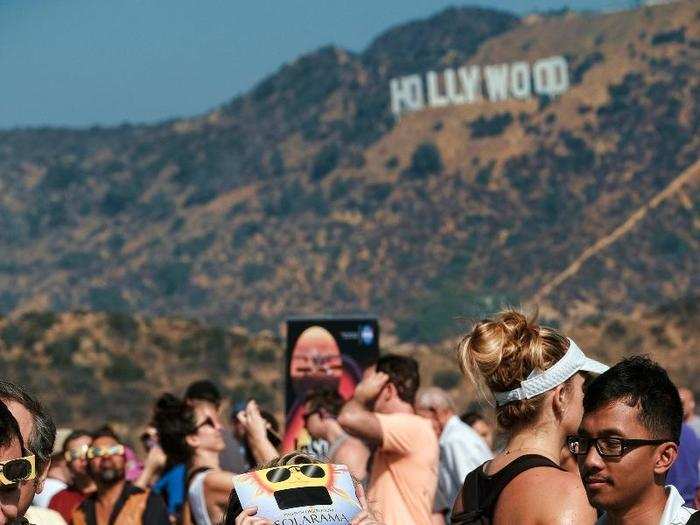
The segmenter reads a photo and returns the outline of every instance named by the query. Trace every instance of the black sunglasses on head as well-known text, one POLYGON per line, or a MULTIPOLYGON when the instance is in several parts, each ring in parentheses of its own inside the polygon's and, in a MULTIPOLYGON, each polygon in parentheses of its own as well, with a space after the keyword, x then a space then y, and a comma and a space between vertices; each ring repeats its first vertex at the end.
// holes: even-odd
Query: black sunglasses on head
POLYGON ((195 430, 199 430, 201 428, 205 426, 209 426, 215 429, 217 427, 216 426, 212 418, 209 416, 195 427, 195 430))
POLYGON ((325 471, 320 467, 316 465, 304 465, 299 467, 295 466, 289 467, 282 467, 271 469, 266 473, 266 477, 269 482, 275 483, 285 481, 291 477, 292 470, 296 470, 308 478, 323 478, 325 475, 325 471))
POLYGON ((596 437, 570 436, 567 439, 567 445, 571 453, 576 456, 585 456, 589 451, 591 444, 594 444, 597 451, 601 457, 620 457, 632 449, 637 447, 651 445, 657 445, 669 442, 676 442, 671 439, 658 439, 654 440, 642 439, 627 439, 615 437, 596 437))

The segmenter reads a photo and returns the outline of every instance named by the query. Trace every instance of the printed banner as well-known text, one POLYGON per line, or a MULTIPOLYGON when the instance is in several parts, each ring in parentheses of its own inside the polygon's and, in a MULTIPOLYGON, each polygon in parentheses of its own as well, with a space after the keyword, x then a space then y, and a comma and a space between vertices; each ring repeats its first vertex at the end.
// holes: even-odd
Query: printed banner
POLYGON ((316 524, 346 525, 361 511, 361 507, 356 495, 354 483, 346 465, 320 464, 303 464, 276 467, 255 471, 236 476, 234 480, 234 487, 243 508, 254 506, 258 508, 256 516, 271 520, 274 525, 293 525, 316 524))
POLYGON ((377 320, 373 318, 306 318, 287 320, 286 389, 286 417, 285 434, 282 447, 285 452, 300 448, 309 450, 317 454, 325 455, 325 444, 321 442, 313 442, 305 429, 304 414, 304 398, 311 389, 329 388, 338 391, 345 400, 352 397, 356 384, 360 381, 364 369, 376 361, 379 354, 379 328, 377 320))

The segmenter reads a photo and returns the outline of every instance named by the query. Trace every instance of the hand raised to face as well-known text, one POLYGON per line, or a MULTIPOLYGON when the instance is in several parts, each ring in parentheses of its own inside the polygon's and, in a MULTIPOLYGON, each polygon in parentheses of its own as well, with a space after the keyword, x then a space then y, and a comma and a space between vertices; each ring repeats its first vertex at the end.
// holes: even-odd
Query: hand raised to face
POLYGON ((377 398, 383 388, 389 382, 389 377, 385 372, 369 371, 365 375, 360 383, 355 387, 354 398, 361 403, 365 404, 377 398))

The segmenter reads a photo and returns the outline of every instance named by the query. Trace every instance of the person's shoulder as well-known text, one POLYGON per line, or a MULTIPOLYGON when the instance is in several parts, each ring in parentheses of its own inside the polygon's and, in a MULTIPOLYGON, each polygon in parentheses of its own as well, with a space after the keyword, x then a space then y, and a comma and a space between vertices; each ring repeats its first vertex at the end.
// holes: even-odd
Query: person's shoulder
POLYGON ((212 469, 214 470, 207 471, 203 481, 205 489, 210 490, 219 490, 230 491, 233 486, 234 474, 230 472, 217 469, 212 469))
POLYGON ((421 432, 425 429, 432 428, 431 422, 427 419, 414 413, 399 412, 386 414, 380 413, 375 413, 381 425, 386 425, 399 426, 411 431, 421 432))
POLYGON ((509 507, 513 506, 521 507, 523 511, 538 517, 541 521, 553 523, 563 515, 571 516, 575 523, 593 522, 595 514, 588 501, 579 476, 556 468, 543 466, 531 468, 517 476, 506 486, 499 501, 509 507))

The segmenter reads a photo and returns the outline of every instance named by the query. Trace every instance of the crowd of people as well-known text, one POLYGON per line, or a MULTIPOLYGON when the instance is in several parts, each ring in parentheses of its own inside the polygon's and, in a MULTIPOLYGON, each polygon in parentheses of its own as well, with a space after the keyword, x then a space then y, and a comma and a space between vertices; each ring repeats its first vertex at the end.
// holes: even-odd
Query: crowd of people
POLYGON ((181 397, 166 392, 155 402, 151 422, 141 435, 141 444, 133 448, 108 426, 92 430, 56 430, 52 417, 28 391, 8 381, 0 381, 0 523, 100 525, 274 525, 253 507, 243 506, 234 487, 235 475, 258 469, 327 463, 347 465, 361 510, 350 522, 355 525, 534 524, 686 524, 700 520, 694 509, 700 504, 700 424, 691 390, 675 386, 664 369, 646 356, 632 356, 610 367, 588 358, 575 342, 558 331, 537 324, 518 311, 508 310, 476 324, 459 344, 459 360, 464 376, 496 401, 493 414, 472 411, 459 415, 451 395, 437 387, 421 388, 418 363, 410 357, 388 353, 367 369, 349 400, 329 389, 310 390, 305 397, 303 420, 311 437, 327 444, 323 458, 306 451, 283 451, 278 421, 253 400, 236 400, 225 418, 222 397, 216 385, 207 380, 192 383, 181 397))

